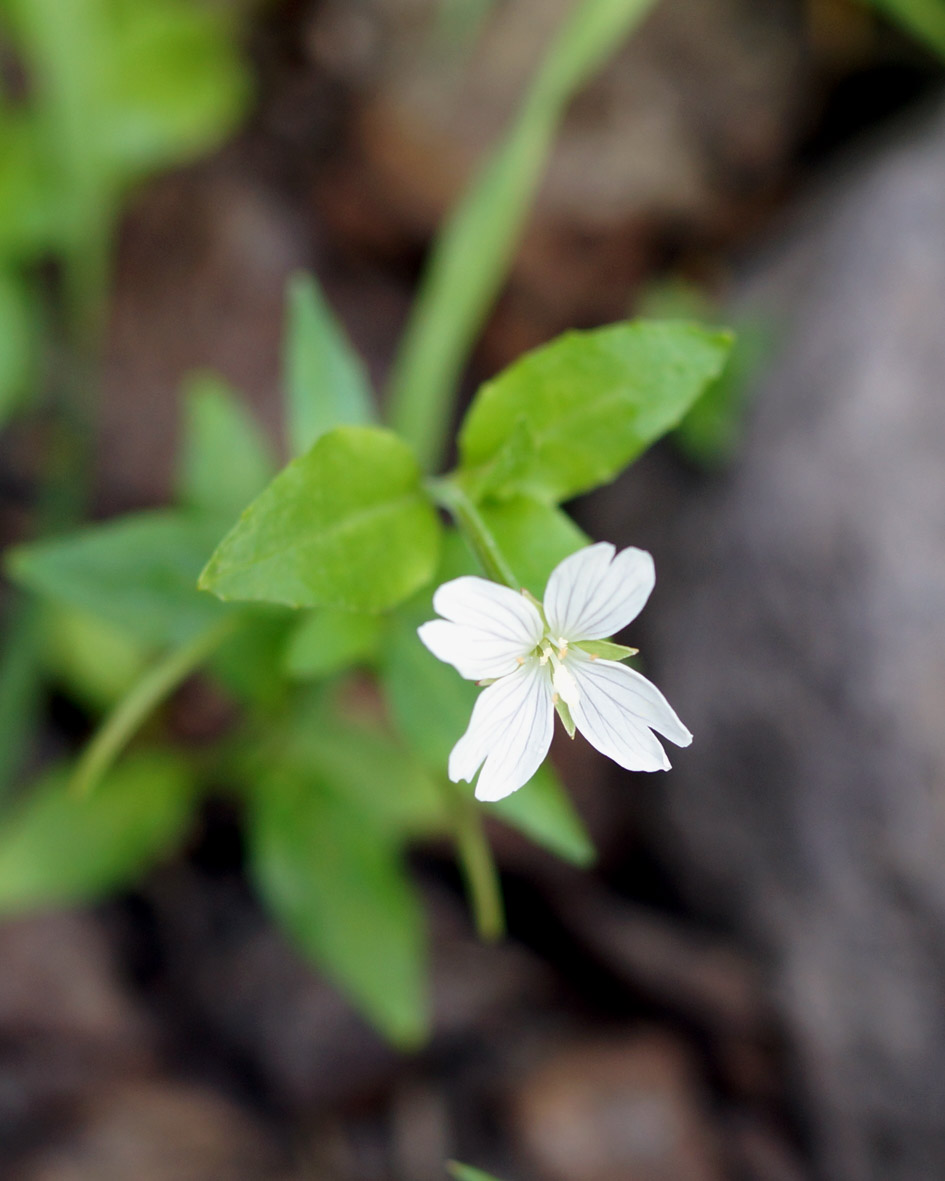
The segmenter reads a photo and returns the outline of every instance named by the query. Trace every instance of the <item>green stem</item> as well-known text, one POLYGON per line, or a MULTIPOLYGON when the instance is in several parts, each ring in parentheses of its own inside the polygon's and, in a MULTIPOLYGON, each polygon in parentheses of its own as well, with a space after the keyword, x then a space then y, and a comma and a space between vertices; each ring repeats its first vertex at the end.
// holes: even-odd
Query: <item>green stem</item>
POLYGON ((476 557, 491 580, 505 584, 515 590, 521 590, 521 583, 515 576, 491 531, 472 500, 460 486, 448 479, 428 479, 426 486, 434 501, 448 511, 469 543, 476 557))
POLYGON ((457 787, 454 791, 455 803, 455 833, 459 858, 478 933, 481 938, 488 941, 496 941, 505 934, 505 914, 497 869, 485 832, 480 809, 474 800, 467 798, 457 787))
POLYGON ((234 631, 239 616, 227 615, 187 643, 171 651, 154 664, 106 718, 80 757, 72 779, 72 788, 78 795, 85 795, 94 788, 150 713, 234 631))

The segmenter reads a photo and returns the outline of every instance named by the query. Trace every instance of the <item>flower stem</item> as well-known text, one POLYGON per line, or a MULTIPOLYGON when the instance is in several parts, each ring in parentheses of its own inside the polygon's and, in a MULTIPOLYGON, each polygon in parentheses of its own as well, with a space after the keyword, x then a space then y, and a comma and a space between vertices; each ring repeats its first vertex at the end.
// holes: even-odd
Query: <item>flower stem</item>
POLYGON ((465 537, 488 577, 515 590, 520 590, 521 586, 504 556, 494 536, 472 500, 460 486, 449 479, 428 479, 427 486, 434 501, 448 511, 465 537))
POLYGON ((84 750, 76 766, 71 785, 74 791, 81 796, 90 792, 112 765, 125 746, 150 713, 231 634, 239 617, 231 613, 200 633, 186 644, 172 650, 151 667, 108 716, 84 750))
POLYGON ((505 931, 505 915, 497 868, 484 830, 481 811, 475 802, 456 789, 454 793, 455 801, 455 830, 457 849, 478 934, 484 940, 493 942, 502 937, 505 931))

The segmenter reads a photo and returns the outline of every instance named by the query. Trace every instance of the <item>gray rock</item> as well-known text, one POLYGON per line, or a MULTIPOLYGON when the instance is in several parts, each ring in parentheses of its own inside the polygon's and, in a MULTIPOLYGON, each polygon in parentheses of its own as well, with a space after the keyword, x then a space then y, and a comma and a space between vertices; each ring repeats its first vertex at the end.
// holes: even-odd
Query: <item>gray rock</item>
POLYGON ((771 956, 771 979, 798 1053, 816 1159, 828 1181, 923 1181, 945 1174, 945 392, 945 106, 918 128, 903 128, 841 168, 808 205, 744 289, 745 303, 775 313, 783 346, 760 389, 743 457, 734 470, 690 500, 666 546, 655 617, 658 679, 697 738, 662 786, 669 822, 666 848, 694 896, 754 938, 771 956))

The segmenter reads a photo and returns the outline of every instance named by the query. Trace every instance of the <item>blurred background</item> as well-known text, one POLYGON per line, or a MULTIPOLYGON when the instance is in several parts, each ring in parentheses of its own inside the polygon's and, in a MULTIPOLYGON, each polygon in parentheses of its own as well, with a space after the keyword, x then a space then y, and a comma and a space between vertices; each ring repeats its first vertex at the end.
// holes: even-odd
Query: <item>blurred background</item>
MULTIPOLYGON (((667 777, 629 776, 580 743, 556 745, 555 760, 600 852, 594 870, 575 870, 506 829, 492 831, 507 897, 510 937, 494 947, 476 941, 448 847, 420 842, 411 857, 433 934, 434 1036, 416 1054, 394 1052, 274 929, 247 887, 238 817, 225 801, 205 807, 183 854, 165 861, 133 890, 94 906, 27 913, 0 924, 0 1175, 22 1181, 435 1181, 453 1156, 515 1181, 933 1181, 945 1172, 945 8, 938 0, 664 0, 569 110, 509 282, 478 346, 465 390, 556 333, 641 313, 696 316, 740 330, 739 361, 722 398, 616 483, 573 506, 589 534, 653 551, 659 580, 636 642, 696 739, 667 777)), ((181 383, 194 369, 214 369, 244 393, 276 440, 286 280, 310 268, 381 385, 432 234, 508 121, 569 0, 150 0, 148 37, 139 38, 130 0, 2 0, 0 29, 0 540, 166 502, 174 473, 181 383), (91 410, 74 422, 57 391, 73 382, 91 410), (120 33, 103 50, 100 23, 111 10, 120 33), (54 162, 33 146, 45 135, 59 143, 54 162)), ((62 663, 38 697, 45 721, 27 761, 34 769, 87 737, 92 718, 62 663)), ((194 751, 238 720, 225 696, 197 677, 171 700, 168 725, 194 751)), ((0 756, 23 729, 12 685, 28 620, 8 594, 0 756)))

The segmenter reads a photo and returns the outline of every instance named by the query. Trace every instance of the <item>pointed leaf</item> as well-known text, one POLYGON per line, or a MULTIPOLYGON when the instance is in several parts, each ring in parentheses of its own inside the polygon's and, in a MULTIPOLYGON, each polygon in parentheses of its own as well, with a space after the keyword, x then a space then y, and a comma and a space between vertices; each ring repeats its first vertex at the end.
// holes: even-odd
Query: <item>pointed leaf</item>
POLYGON ((288 321, 284 357, 285 380, 287 385, 287 415, 289 439, 292 452, 297 455, 305 453, 320 436, 340 425, 362 425, 370 423, 374 417, 373 396, 361 361, 352 348, 324 298, 313 276, 299 273, 291 280, 288 292, 288 321))
POLYGON ((230 23, 213 10, 177 0, 139 0, 126 4, 124 17, 110 23, 103 55, 104 76, 101 83, 107 105, 101 128, 103 162, 124 180, 194 157, 221 141, 232 130, 247 107, 251 90, 249 74, 237 55, 230 23))
POLYGON ((490 492, 495 496, 528 495, 542 502, 560 501, 613 479, 647 447, 677 423, 708 384, 720 373, 732 342, 728 334, 682 323, 637 321, 584 332, 571 332, 532 352, 480 389, 464 422, 460 437, 461 469, 467 479, 474 478, 476 469, 493 463, 523 419, 536 445, 533 456, 490 492))
POLYGON ((421 907, 391 838, 340 795, 310 777, 304 781, 278 771, 267 777, 253 796, 249 834, 251 871, 265 901, 305 954, 348 995, 369 1020, 398 1045, 415 1046, 423 1039, 428 1028, 424 923, 421 907))
POLYGON ((144 642, 159 645, 183 643, 212 625, 226 609, 211 597, 199 594, 194 586, 200 567, 219 532, 214 522, 173 511, 136 513, 62 537, 17 547, 7 552, 6 564, 9 575, 21 585, 45 597, 104 618, 144 642))
POLYGON ((392 433, 376 428, 341 427, 320 438, 308 453, 289 464, 244 514, 216 550, 200 578, 200 586, 225 599, 265 600, 295 606, 331 605, 352 610, 379 611, 395 605, 430 580, 437 564, 440 527, 434 509, 421 487, 419 467, 407 446, 392 433))
POLYGON ((0 270, 0 427, 14 413, 29 391, 30 382, 34 378, 36 334, 33 322, 33 308, 29 291, 23 279, 14 271, 0 270))
POLYGON ((451 1161, 447 1163, 447 1169, 454 1181, 498 1181, 498 1179, 474 1167, 455 1161, 451 1161))
POLYGON ((185 419, 177 496, 188 506, 220 517, 234 519, 262 489, 273 475, 275 467, 267 443, 255 421, 226 382, 211 372, 190 375, 185 387, 185 419))
POLYGON ((92 901, 131 883, 157 861, 177 849, 188 828, 193 810, 193 782, 186 763, 168 754, 155 752, 130 758, 112 770, 91 797, 81 798, 68 789, 68 773, 64 768, 49 774, 0 821, 0 911, 9 913, 37 907, 92 901))

